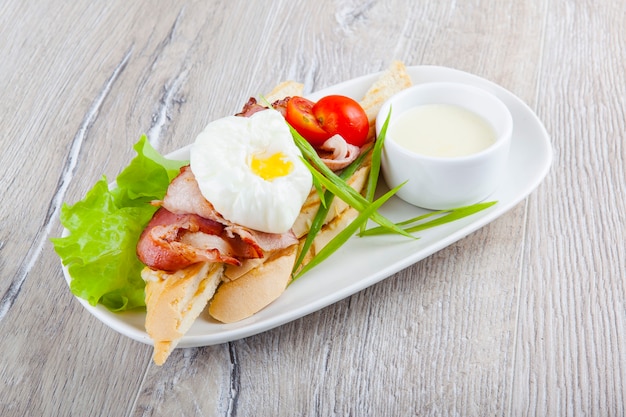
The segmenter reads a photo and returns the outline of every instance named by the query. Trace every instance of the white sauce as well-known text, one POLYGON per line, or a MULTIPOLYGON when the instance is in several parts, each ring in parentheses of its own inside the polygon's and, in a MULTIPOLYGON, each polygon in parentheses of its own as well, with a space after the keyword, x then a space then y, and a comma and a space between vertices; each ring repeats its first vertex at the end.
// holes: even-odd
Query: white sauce
POLYGON ((457 157, 470 155, 482 151, 494 143, 496 139, 495 131, 489 123, 480 116, 459 106, 443 104, 431 104, 416 107, 401 114, 389 129, 389 138, 409 151, 424 155, 438 157, 457 157))

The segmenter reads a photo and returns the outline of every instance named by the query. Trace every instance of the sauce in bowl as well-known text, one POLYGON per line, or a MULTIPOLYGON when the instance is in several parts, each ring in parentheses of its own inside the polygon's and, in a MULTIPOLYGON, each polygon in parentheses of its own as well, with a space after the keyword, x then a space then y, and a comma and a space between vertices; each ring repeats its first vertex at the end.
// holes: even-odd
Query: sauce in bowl
POLYGON ((441 210, 473 204, 486 198, 497 188, 503 177, 507 163, 512 134, 513 123, 512 116, 505 103, 489 91, 462 83, 442 82, 416 84, 396 94, 381 106, 376 121, 376 130, 378 135, 388 120, 388 128, 381 155, 381 171, 387 185, 391 188, 402 185, 396 194, 400 199, 419 207, 435 210, 441 210))
POLYGON ((418 106, 408 110, 401 114, 390 128, 389 133, 389 138, 411 152, 434 157, 461 157, 480 152, 496 142, 496 133, 492 126, 483 118, 477 114, 460 106, 447 104, 427 104, 418 106))

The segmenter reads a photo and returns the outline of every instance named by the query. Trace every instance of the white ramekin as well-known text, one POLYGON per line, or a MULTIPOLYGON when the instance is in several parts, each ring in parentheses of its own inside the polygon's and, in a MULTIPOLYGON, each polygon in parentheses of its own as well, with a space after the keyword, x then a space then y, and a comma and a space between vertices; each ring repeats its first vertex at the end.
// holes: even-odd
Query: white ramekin
POLYGON ((406 182, 396 195, 409 203, 426 209, 443 210, 473 204, 486 199, 500 184, 507 163, 513 127, 512 115, 506 105, 494 95, 483 89, 466 84, 445 82, 434 82, 415 85, 396 94, 383 104, 377 116, 376 129, 379 135, 384 122, 391 111, 387 133, 382 151, 381 168, 385 181, 390 188, 406 182), (411 151, 397 144, 389 133, 394 122, 404 112, 414 107, 428 104, 447 104, 459 106, 471 111, 485 119, 493 128, 496 134, 496 141, 487 148, 471 155, 458 157, 437 157, 421 155, 411 151))

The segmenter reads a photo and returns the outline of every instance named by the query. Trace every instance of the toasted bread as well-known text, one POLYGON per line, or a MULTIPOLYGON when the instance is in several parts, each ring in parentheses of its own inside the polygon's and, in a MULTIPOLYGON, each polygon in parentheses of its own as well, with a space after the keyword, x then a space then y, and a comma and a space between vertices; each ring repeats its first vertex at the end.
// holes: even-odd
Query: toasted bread
POLYGON ((293 245, 289 247, 275 252, 261 265, 248 272, 234 281, 224 282, 220 285, 209 305, 209 314, 215 319, 225 323, 230 323, 239 321, 252 315, 268 305, 282 294, 291 278, 291 274, 297 253, 298 245, 293 245))
POLYGON ((225 269, 224 275, 224 279, 231 281, 238 279, 246 273, 262 264, 267 260, 269 253, 265 253, 262 258, 254 258, 242 260, 241 265, 227 265, 225 269))
POLYGON ((399 61, 394 61, 387 70, 385 70, 368 90, 363 98, 359 103, 366 112, 370 124, 370 128, 368 138, 373 139, 375 135, 375 124, 377 115, 384 102, 393 95, 412 85, 412 81, 409 74, 407 73, 405 65, 399 61))
POLYGON ((203 262, 195 264, 171 274, 146 268, 142 269, 142 277, 146 283, 146 317, 145 326, 148 334, 154 342, 154 362, 159 365, 163 364, 177 344, 206 306, 209 300, 214 294, 217 287, 220 282, 224 268, 223 264, 203 262))
POLYGON ((296 96, 300 96, 303 94, 304 86, 303 84, 292 81, 285 81, 276 86, 271 92, 264 97, 269 103, 273 103, 278 100, 288 97, 296 96))
MULTIPOLYGON (((307 234, 310 228, 312 222, 321 204, 319 196, 316 190, 312 190, 304 204, 298 217, 293 225, 292 229, 297 238, 301 238, 307 234)), ((370 164, 364 164, 346 181, 352 188, 359 192, 363 190, 367 181, 370 168, 370 164)), ((338 198, 334 198, 327 215, 324 224, 329 223, 335 217, 348 208, 348 204, 338 198)))

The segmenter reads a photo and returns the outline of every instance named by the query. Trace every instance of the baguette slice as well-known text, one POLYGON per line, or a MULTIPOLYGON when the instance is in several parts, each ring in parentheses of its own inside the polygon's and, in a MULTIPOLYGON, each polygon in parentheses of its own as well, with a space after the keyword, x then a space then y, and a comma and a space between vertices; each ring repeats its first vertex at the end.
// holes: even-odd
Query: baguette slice
POLYGON ((223 264, 203 262, 195 264, 171 274, 161 271, 156 271, 146 267, 142 271, 142 277, 146 283, 146 317, 145 326, 148 334, 154 342, 153 360, 158 365, 162 365, 187 331, 205 308, 208 302, 214 294, 221 279, 224 268, 223 264))
POLYGON ((370 129, 368 135, 368 139, 373 139, 375 135, 375 124, 377 115, 384 102, 397 93, 411 86, 412 80, 406 70, 406 66, 401 61, 393 61, 391 65, 383 72, 366 93, 363 99, 359 103, 363 108, 367 114, 370 125, 370 129))
POLYGON ((274 103, 275 101, 283 99, 287 97, 298 96, 302 96, 304 89, 304 85, 300 83, 293 81, 284 81, 275 87, 270 93, 265 96, 265 99, 270 103, 274 103))
POLYGON ((275 252, 262 264, 233 281, 223 282, 219 287, 209 305, 209 314, 214 318, 224 323, 230 323, 239 321, 252 315, 268 305, 282 294, 291 278, 292 269, 295 262, 298 246, 297 244, 275 252))

